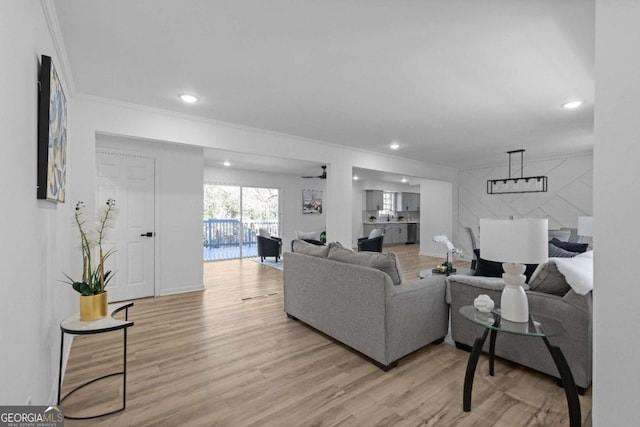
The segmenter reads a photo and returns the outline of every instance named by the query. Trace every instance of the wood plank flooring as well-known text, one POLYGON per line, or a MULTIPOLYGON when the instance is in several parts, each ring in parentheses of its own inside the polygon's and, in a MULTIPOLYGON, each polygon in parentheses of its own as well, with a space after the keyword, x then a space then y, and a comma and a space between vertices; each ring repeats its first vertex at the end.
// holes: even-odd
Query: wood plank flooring
MULTIPOLYGON (((288 319, 283 311, 282 282, 283 272, 248 260, 232 260, 204 264, 206 291, 170 296, 137 300, 129 315, 136 325, 129 329, 127 395, 127 409, 117 414, 86 421, 66 420, 66 426, 460 426, 545 426, 568 425, 567 407, 563 391, 552 378, 499 359, 494 377, 489 377, 487 356, 481 356, 475 378, 471 413, 462 411, 462 390, 468 354, 448 344, 430 345, 400 360, 399 367, 385 373, 357 354, 299 322, 288 319)), ((66 374, 63 394, 81 382, 121 369, 121 331, 107 334, 75 338, 66 374)), ((87 415, 116 408, 122 397, 121 377, 114 378, 89 385, 65 401, 64 411, 71 415, 87 415)), ((432 267, 442 262, 439 258, 418 256, 418 245, 387 248, 399 254, 405 279, 413 279, 419 269, 432 267)), ((585 427, 591 425, 591 392, 591 388, 580 399, 585 427)))

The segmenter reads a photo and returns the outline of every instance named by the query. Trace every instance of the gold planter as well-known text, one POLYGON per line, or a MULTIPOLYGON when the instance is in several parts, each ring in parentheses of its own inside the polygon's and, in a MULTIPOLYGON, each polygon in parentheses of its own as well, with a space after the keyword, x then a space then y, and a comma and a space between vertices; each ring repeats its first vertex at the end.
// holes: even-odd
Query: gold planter
POLYGON ((80 296, 80 321, 92 321, 107 317, 107 291, 100 294, 87 296, 80 296))

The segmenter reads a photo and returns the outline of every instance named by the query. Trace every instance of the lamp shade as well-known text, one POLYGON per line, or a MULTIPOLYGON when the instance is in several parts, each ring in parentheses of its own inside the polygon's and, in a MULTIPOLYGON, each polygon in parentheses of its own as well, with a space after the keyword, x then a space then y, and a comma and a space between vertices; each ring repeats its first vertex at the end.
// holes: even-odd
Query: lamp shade
POLYGON ((526 264, 534 264, 546 262, 548 258, 548 219, 514 219, 510 220, 494 219, 480 219, 481 240, 480 245, 480 256, 484 259, 499 262, 526 264))
POLYGON ((593 226, 593 217, 589 216, 579 216, 578 219, 578 229, 577 234, 580 236, 586 236, 590 237, 593 236, 592 228, 593 226))

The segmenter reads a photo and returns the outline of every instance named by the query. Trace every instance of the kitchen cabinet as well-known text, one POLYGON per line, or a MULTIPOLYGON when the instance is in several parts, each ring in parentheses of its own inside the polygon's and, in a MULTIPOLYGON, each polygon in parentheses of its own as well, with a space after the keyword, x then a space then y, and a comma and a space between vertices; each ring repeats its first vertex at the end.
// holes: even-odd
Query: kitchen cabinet
POLYGON ((382 229, 384 232, 384 236, 383 245, 385 246, 405 244, 407 243, 408 235, 408 223, 389 222, 387 223, 381 222, 383 223, 363 223, 363 233, 364 237, 367 237, 373 229, 382 229))
POLYGON ((408 236, 407 231, 407 224, 401 224, 403 225, 399 225, 398 244, 406 244, 408 236))
POLYGON ((373 229, 380 228, 380 229, 384 227, 377 226, 379 225, 375 223, 370 223, 368 224, 364 224, 363 227, 363 236, 361 237, 368 237, 373 229))
POLYGON ((403 192, 398 194, 396 208, 398 212, 409 211, 420 211, 420 194, 418 193, 403 192))
POLYGON ((378 211, 383 209, 383 191, 379 190, 366 190, 366 211, 378 211))

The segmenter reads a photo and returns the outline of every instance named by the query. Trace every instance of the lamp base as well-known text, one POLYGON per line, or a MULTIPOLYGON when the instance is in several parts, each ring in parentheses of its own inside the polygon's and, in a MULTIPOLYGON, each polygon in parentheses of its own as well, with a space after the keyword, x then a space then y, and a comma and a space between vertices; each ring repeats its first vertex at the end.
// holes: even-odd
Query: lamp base
POLYGON ((523 323, 529 321, 529 313, 527 297, 522 285, 525 283, 526 278, 523 274, 526 268, 525 264, 503 263, 503 268, 505 272, 503 278, 506 284, 501 297, 501 317, 506 320, 513 322, 523 323))

